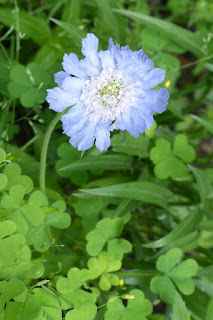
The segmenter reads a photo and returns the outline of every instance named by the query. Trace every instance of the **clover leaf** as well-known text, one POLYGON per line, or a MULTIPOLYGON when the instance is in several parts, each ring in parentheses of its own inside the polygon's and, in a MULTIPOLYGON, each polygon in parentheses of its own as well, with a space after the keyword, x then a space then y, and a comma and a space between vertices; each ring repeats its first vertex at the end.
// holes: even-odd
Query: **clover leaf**
POLYGON ((9 220, 4 220, 6 221, 0 222, 0 239, 2 239, 14 233, 15 233, 16 229, 16 226, 14 222, 9 220))
POLYGON ((56 286, 57 289, 61 295, 77 308, 81 306, 84 301, 88 300, 94 303, 96 299, 95 295, 89 292, 82 289, 80 288, 83 286, 84 282, 88 280, 89 278, 89 270, 85 269, 80 270, 77 268, 71 268, 67 274, 67 278, 63 277, 58 280, 56 286))
POLYGON ((46 251, 50 246, 54 239, 51 234, 50 227, 61 229, 65 229, 69 226, 71 221, 70 217, 71 216, 64 212, 66 208, 64 201, 58 201, 54 202, 51 206, 48 206, 48 200, 44 193, 36 189, 31 195, 28 201, 28 203, 22 206, 20 211, 22 212, 26 220, 28 226, 28 230, 25 236, 28 245, 33 245, 36 250, 40 252, 46 251))
POLYGON ((59 169, 68 165, 78 160, 80 160, 81 156, 81 153, 69 143, 64 143, 59 146, 57 153, 60 158, 56 163, 56 170, 58 174, 62 177, 66 177, 70 178, 71 182, 76 185, 81 185, 87 182, 88 178, 88 174, 87 171, 83 171, 83 170, 79 172, 77 171, 60 171, 59 169))
POLYGON ((75 212, 78 216, 82 217, 82 225, 88 230, 94 229, 97 222, 98 222, 98 218, 103 209, 106 208, 109 203, 109 200, 99 198, 93 199, 91 198, 89 202, 88 199, 76 199, 78 200, 71 205, 75 208, 75 212))
POLYGON ((12 186, 16 185, 20 185, 24 187, 26 193, 30 193, 32 191, 33 187, 33 182, 30 177, 21 174, 22 171, 20 166, 18 164, 14 163, 9 163, 5 168, 3 173, 7 176, 8 182, 6 186, 5 190, 9 190, 12 186))
POLYGON ((108 252, 110 257, 115 259, 122 260, 123 258, 123 254, 131 251, 132 247, 131 243, 125 239, 121 238, 116 238, 118 239, 113 239, 108 241, 108 252))
POLYGON ((118 276, 114 274, 110 274, 110 272, 117 271, 121 268, 121 264, 122 265, 120 260, 115 260, 109 257, 109 255, 107 252, 103 251, 103 253, 102 251, 98 257, 99 258, 91 258, 88 260, 89 278, 90 279, 92 280, 97 278, 101 276, 99 283, 99 285, 100 289, 105 290, 109 290, 113 284, 115 286, 119 284, 119 280, 118 276))
POLYGON ((19 295, 23 293, 25 289, 25 285, 24 282, 13 277, 9 280, 8 281, 6 280, 0 282, 0 290, 1 298, 2 298, 4 302, 8 301, 19 295))
POLYGON ((0 266, 4 266, 11 265, 17 263, 23 263, 30 260, 31 256, 31 253, 29 247, 25 244, 26 242, 25 238, 22 235, 18 234, 13 234, 8 237, 1 239, 0 240, 0 250, 1 254, 0 261, 0 266))
POLYGON ((42 288, 44 289, 38 288, 33 289, 33 292, 35 296, 39 301, 42 306, 43 311, 47 318, 47 319, 56 320, 61 320, 62 318, 62 310, 60 298, 52 291, 45 287, 42 288))
POLYGON ((197 262, 193 259, 188 259, 180 263, 182 255, 182 251, 178 248, 174 248, 170 250, 164 255, 161 255, 158 259, 156 265, 157 270, 163 273, 163 275, 155 276, 157 277, 152 278, 150 285, 151 289, 153 293, 158 293, 163 301, 170 304, 174 303, 177 292, 176 286, 183 294, 188 295, 192 294, 194 292, 195 286, 193 279, 191 277, 195 275, 197 271, 198 267, 197 262))
POLYGON ((101 251, 108 240, 118 237, 121 233, 123 228, 123 219, 119 218, 112 219, 106 218, 98 222, 95 229, 88 233, 86 238, 88 242, 86 248, 89 255, 93 256, 97 256, 101 251))
POLYGON ((21 211, 30 222, 33 226, 38 226, 42 224, 45 218, 45 216, 44 212, 41 207, 42 205, 45 206, 48 204, 48 201, 45 195, 41 191, 37 190, 33 192, 30 197, 27 204, 21 207, 21 211))
POLYGON ((6 154, 4 150, 0 147, 0 164, 5 161, 6 157, 6 154))
POLYGON ((107 310, 105 314, 105 320, 127 320, 131 319, 138 320, 147 320, 146 316, 150 315, 152 312, 152 306, 151 302, 144 297, 144 293, 138 289, 134 289, 128 293, 127 297, 132 297, 128 300, 127 305, 127 307, 125 307, 121 299, 117 298, 118 299, 115 298, 107 303, 107 310))
POLYGON ((195 152, 192 146, 188 145, 187 139, 185 135, 177 135, 174 141, 173 150, 170 142, 162 138, 158 139, 156 142, 156 146, 152 148, 150 154, 150 158, 155 165, 154 170, 155 175, 160 179, 166 179, 170 177, 173 179, 179 179, 184 177, 188 175, 188 170, 186 166, 182 161, 190 163, 195 159, 195 152))
POLYGON ((121 135, 117 134, 113 135, 111 145, 112 143, 113 151, 120 153, 123 153, 129 155, 135 155, 141 157, 139 158, 144 158, 148 157, 148 142, 141 134, 136 140, 136 138, 132 136, 127 132, 126 133, 125 138, 125 142, 123 143, 121 139, 121 135))
POLYGON ((8 182, 8 179, 6 175, 2 173, 0 173, 0 191, 4 189, 5 189, 6 186, 8 182))
POLYGON ((1 206, 6 209, 15 209, 19 208, 23 200, 25 193, 25 189, 23 186, 19 185, 15 185, 10 188, 9 194, 5 194, 2 198, 1 202, 1 206))
POLYGON ((48 211, 47 212, 47 216, 46 220, 47 224, 51 226, 59 229, 63 229, 68 228, 71 222, 71 220, 70 215, 64 212, 66 209, 66 205, 64 201, 62 201, 58 200, 51 205, 51 209, 48 211))
POLYGON ((31 63, 26 66, 19 64, 15 65, 11 70, 10 75, 11 80, 8 85, 8 90, 11 95, 16 98, 20 98, 20 101, 23 106, 27 108, 34 106, 35 104, 42 103, 45 99, 46 94, 46 90, 51 83, 51 79, 49 73, 44 70, 39 64, 31 63))
POLYGON ((79 307, 69 311, 66 315, 65 318, 65 320, 81 320, 85 318, 85 314, 87 320, 92 320, 95 318, 97 311, 97 306, 91 301, 84 301, 79 307))

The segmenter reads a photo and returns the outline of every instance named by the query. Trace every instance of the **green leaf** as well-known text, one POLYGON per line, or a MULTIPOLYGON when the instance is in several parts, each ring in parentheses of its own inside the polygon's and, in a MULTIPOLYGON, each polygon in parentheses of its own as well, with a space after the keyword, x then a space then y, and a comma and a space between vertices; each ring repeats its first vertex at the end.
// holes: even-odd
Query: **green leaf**
POLYGON ((206 313, 206 315, 205 320, 212 320, 213 319, 212 314, 213 316, 213 298, 212 298, 209 303, 208 306, 206 313))
POLYGON ((191 277, 195 275, 197 271, 198 267, 197 262, 192 259, 188 259, 184 261, 177 265, 180 260, 182 255, 182 251, 178 248, 174 248, 170 250, 164 255, 161 255, 158 259, 156 265, 156 269, 167 274, 163 276, 157 276, 152 279, 150 285, 151 290, 155 293, 159 293, 162 300, 168 303, 174 303, 177 291, 173 283, 174 282, 177 287, 183 294, 188 295, 192 294, 195 289, 195 283, 191 277))
POLYGON ((147 320, 146 316, 150 315, 152 312, 152 306, 151 302, 146 299, 143 292, 137 289, 134 289, 129 292, 126 296, 127 302, 127 306, 126 308, 120 299, 115 297, 115 298, 108 302, 107 306, 107 310, 105 314, 105 320, 121 320, 119 319, 126 320, 132 319, 137 320, 147 320), (128 296, 132 298, 128 300, 128 296))
POLYGON ((173 307, 172 320, 191 320, 190 316, 186 307, 185 303, 182 298, 178 293, 175 297, 175 301, 173 307))
POLYGON ((117 237, 121 234, 123 227, 123 220, 120 218, 116 218, 112 220, 108 218, 104 219, 103 219, 98 222, 95 229, 88 233, 86 238, 88 242, 86 248, 89 255, 94 256, 98 255, 101 251, 108 240, 117 237))
POLYGON ((98 257, 99 258, 94 258, 94 257, 89 259, 88 262, 89 275, 89 279, 93 279, 91 280, 98 278, 100 275, 115 271, 118 271, 121 267, 121 262, 120 260, 116 260, 110 257, 108 253, 104 251, 102 251, 98 257))
POLYGON ((9 220, 4 220, 6 221, 0 222, 0 239, 4 238, 12 234, 16 231, 16 226, 14 222, 9 220))
POLYGON ((0 174, 0 191, 4 189, 6 186, 8 182, 8 179, 6 175, 1 173, 0 174))
POLYGON ((1 148, 0 149, 0 163, 4 162, 6 158, 6 154, 4 150, 1 148))
POLYGON ((39 301, 35 296, 32 296, 28 298, 24 304, 24 307, 22 316, 22 320, 30 320, 28 319, 34 320, 38 320, 42 319, 43 312, 42 307, 39 301))
POLYGON ((97 307, 93 302, 89 301, 84 301, 81 306, 73 310, 70 310, 67 314, 66 313, 65 320, 80 320, 85 319, 85 315, 86 316, 86 320, 92 320, 95 318, 97 311, 97 307))
POLYGON ((45 312, 46 315, 52 320, 61 320, 62 318, 61 302, 59 297, 54 293, 45 287, 41 288, 37 288, 33 289, 33 294, 34 292, 35 296, 39 301, 42 306, 42 308, 45 312), (48 290, 46 290, 42 289, 44 288, 48 290))
POLYGON ((19 208, 23 200, 25 193, 25 189, 23 186, 19 185, 15 185, 10 188, 9 194, 6 194, 2 197, 1 204, 2 207, 8 209, 15 209, 19 208))
POLYGON ((192 172, 197 182, 198 187, 200 195, 201 201, 207 200, 206 199, 210 196, 212 196, 213 190, 213 189, 210 178, 208 176, 202 169, 199 169, 190 165, 188 165, 189 168, 192 172))
POLYGON ((59 175, 63 177, 69 177, 72 183, 76 185, 81 185, 86 183, 88 179, 88 174, 86 170, 84 171, 61 171, 60 169, 75 162, 75 161, 80 160, 81 156, 79 151, 70 144, 68 143, 62 143, 57 150, 58 155, 61 159, 56 162, 56 170, 59 175))
POLYGON ((0 291, 1 295, 5 301, 8 301, 21 294, 25 289, 25 285, 22 281, 15 278, 12 278, 8 281, 5 280, 0 282, 0 291))
POLYGON ((71 292, 76 289, 80 288, 83 284, 83 283, 89 279, 89 270, 85 269, 80 270, 77 268, 74 268, 70 269, 67 275, 67 278, 64 277, 59 279, 57 282, 57 290, 61 293, 67 293, 71 292))
POLYGON ((21 173, 22 171, 20 166, 15 163, 9 163, 6 167, 5 166, 4 173, 7 177, 8 179, 7 187, 6 185, 6 190, 9 190, 12 186, 16 185, 20 185, 24 187, 25 189, 25 193, 29 193, 32 191, 33 187, 33 181, 29 177, 25 175, 21 175, 21 173))
POLYGON ((102 18, 104 23, 107 24, 107 29, 109 29, 114 36, 114 38, 119 42, 123 32, 122 32, 121 28, 122 24, 120 20, 119 22, 117 18, 114 14, 112 10, 112 8, 118 7, 116 1, 112 0, 111 1, 99 0, 95 0, 96 3, 102 13, 102 18))
POLYGON ((10 236, 0 240, 0 250, 1 254, 0 259, 0 266, 4 266, 13 264, 20 259, 18 263, 21 263, 21 261, 29 261, 31 256, 31 253, 29 247, 25 245, 25 239, 22 235, 16 234, 14 234, 10 236))
POLYGON ((77 308, 85 301, 88 300, 93 302, 93 304, 96 300, 96 299, 95 295, 91 293, 81 289, 80 288, 84 283, 86 281, 89 279, 89 270, 85 269, 80 270, 77 268, 72 268, 68 273, 68 277, 66 278, 63 277, 58 280, 56 286, 57 290, 61 293, 62 296, 77 308))
POLYGON ((70 36, 75 41, 76 45, 80 47, 81 46, 81 42, 82 38, 86 37, 86 32, 78 28, 67 22, 63 22, 57 19, 51 18, 50 20, 54 22, 57 25, 61 27, 61 28, 67 32, 68 36, 70 36))
POLYGON ((207 120, 192 114, 190 115, 191 117, 192 118, 203 126, 209 133, 213 134, 213 121, 211 120, 207 120))
POLYGON ((51 84, 51 79, 49 73, 44 70, 39 64, 35 63, 31 63, 26 66, 21 65, 17 64, 11 68, 10 77, 11 80, 8 85, 8 90, 11 95, 16 98, 20 98, 20 101, 23 106, 27 108, 43 102, 46 96, 46 90, 51 84))
POLYGON ((17 25, 16 20, 17 20, 17 16, 18 14, 19 24, 19 30, 24 34, 25 34, 34 40, 37 44, 42 45, 50 38, 51 34, 51 32, 46 22, 43 20, 35 16, 33 16, 26 12, 22 11, 18 11, 7 8, 1 8, 0 11, 0 21, 4 24, 8 26, 14 26, 16 29, 17 25))
POLYGON ((146 54, 146 51, 156 52, 157 51, 158 52, 162 50, 171 52, 180 53, 184 53, 185 50, 174 42, 174 41, 170 39, 159 31, 156 31, 148 27, 144 27, 141 33, 141 42, 143 43, 143 47, 146 54), (151 37, 152 41, 149 41, 151 37))
POLYGON ((130 170, 131 168, 131 163, 129 157, 122 155, 99 155, 101 156, 96 156, 83 158, 75 162, 60 169, 60 171, 74 171, 79 170, 77 171, 86 170, 94 170, 92 169, 99 170, 130 170))
POLYGON ((191 32, 185 29, 170 22, 153 17, 149 16, 136 12, 125 10, 114 9, 113 11, 118 13, 145 25, 158 32, 162 32, 162 34, 174 41, 179 45, 185 49, 193 53, 198 56, 204 56, 204 50, 202 49, 203 45, 202 39, 197 36, 191 32))
POLYGON ((21 210, 25 216, 30 222, 33 226, 37 226, 41 225, 44 221, 45 217, 44 211, 41 208, 42 205, 45 206, 48 204, 46 196, 39 190, 37 190, 33 192, 30 197, 27 204, 21 207, 21 210))
POLYGON ((150 154, 150 158, 155 165, 154 170, 156 176, 160 179, 166 179, 170 177, 170 176, 174 179, 180 179, 188 175, 188 171, 186 166, 177 158, 174 156, 178 156, 181 159, 185 161, 190 162, 194 160, 195 154, 194 149, 188 143, 185 135, 177 135, 175 138, 173 148, 173 154, 171 148, 171 143, 165 139, 161 138, 156 141, 156 146, 152 148, 150 154))
POLYGON ((164 187, 150 182, 142 181, 135 181, 137 182, 132 182, 114 185, 108 187, 89 189, 80 189, 80 191, 88 194, 95 195, 112 197, 127 198, 141 201, 158 205, 162 207, 166 207, 166 205, 172 195, 171 191, 164 187))
POLYGON ((197 272, 198 268, 198 266, 197 262, 193 259, 188 259, 184 261, 169 273, 170 277, 172 277, 172 279, 180 280, 184 280, 185 278, 194 276, 197 272))
POLYGON ((152 279, 150 283, 150 288, 153 293, 158 293, 162 301, 163 301, 169 304, 173 304, 175 300, 175 296, 177 295, 177 291, 173 283, 167 275, 163 276, 157 276, 153 278, 152 279))
POLYGON ((173 154, 177 156, 183 160, 184 161, 190 163, 194 161, 195 157, 195 152, 193 148, 193 147, 188 144, 186 136, 182 134, 182 135, 180 134, 175 137, 173 148, 173 154))
POLYGON ((125 143, 122 143, 121 139, 120 134, 117 134, 113 135, 111 143, 113 148, 113 151, 120 153, 123 153, 129 155, 135 155, 141 157, 139 158, 144 158, 148 157, 148 141, 141 135, 140 134, 138 138, 132 137, 128 132, 126 135, 125 143))
POLYGON ((199 223, 203 217, 203 216, 200 211, 193 211, 187 215, 178 225, 178 226, 165 236, 153 242, 143 245, 144 247, 151 248, 159 248, 165 246, 182 237, 188 234, 195 229, 195 228, 199 223))
POLYGON ((182 251, 178 248, 174 248, 170 250, 165 254, 167 255, 161 255, 158 259, 156 265, 157 270, 162 271, 166 273, 168 272, 175 267, 175 266, 180 260, 182 256, 182 251))
POLYGON ((108 241, 108 250, 109 256, 113 258, 114 259, 118 260, 122 260, 124 252, 125 253, 127 253, 131 251, 132 247, 131 243, 128 241, 122 238, 117 238, 119 239, 113 239, 108 241))

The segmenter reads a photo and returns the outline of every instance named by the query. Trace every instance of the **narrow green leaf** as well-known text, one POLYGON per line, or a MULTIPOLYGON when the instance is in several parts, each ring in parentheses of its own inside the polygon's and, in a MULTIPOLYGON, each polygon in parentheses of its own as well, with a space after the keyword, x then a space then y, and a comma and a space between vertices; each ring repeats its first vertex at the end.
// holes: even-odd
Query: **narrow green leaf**
POLYGON ((140 13, 126 10, 114 9, 113 11, 134 20, 147 26, 151 28, 156 31, 160 32, 178 44, 185 49, 192 52, 196 55, 199 56, 203 56, 204 54, 204 50, 202 50, 203 43, 202 42, 201 38, 200 38, 188 30, 185 29, 170 22, 166 21, 140 13))
POLYGON ((65 22, 63 22, 57 19, 51 18, 51 22, 52 21, 57 25, 61 27, 63 29, 68 33, 68 36, 72 37, 76 42, 77 45, 78 43, 80 47, 81 45, 81 40, 86 36, 86 32, 76 27, 69 23, 65 22))
POLYGON ((175 298, 175 302, 173 306, 173 309, 172 320, 191 320, 187 309, 185 303, 182 298, 179 294, 176 294, 175 298))
POLYGON ((179 224, 175 229, 170 232, 170 233, 158 240, 144 245, 144 247, 151 248, 159 248, 169 244, 176 240, 177 240, 193 231, 194 229, 199 223, 203 217, 203 216, 200 211, 194 211, 190 213, 189 213, 179 224))
POLYGON ((200 195, 201 200, 203 201, 213 194, 213 188, 211 182, 211 181, 206 173, 202 170, 197 168, 190 165, 188 165, 189 168, 192 172, 197 182, 198 187, 200 195))
POLYGON ((192 114, 191 113, 191 117, 196 121, 202 125, 209 133, 213 134, 213 121, 211 120, 207 120, 192 114))
POLYGON ((105 196, 116 197, 127 198, 141 201, 158 205, 162 207, 165 207, 169 199, 174 194, 166 188, 153 183, 147 182, 143 182, 137 181, 139 182, 132 182, 114 185, 108 187, 89 189, 83 189, 79 191, 93 195, 105 196))
POLYGON ((59 169, 59 171, 71 171, 94 170, 92 169, 99 170, 126 170, 131 169, 131 165, 129 157, 122 155, 116 154, 118 155, 105 155, 83 158, 64 167, 59 169))
MULTIPOLYGON (((40 45, 45 44, 46 41, 50 38, 51 34, 50 28, 48 26, 45 21, 35 16, 33 16, 28 13, 23 11, 19 11, 18 13, 19 21, 19 30, 24 34, 25 34, 31 38, 38 44, 40 45)), ((0 21, 4 24, 8 26, 13 26, 16 28, 16 11, 8 8, 1 8, 0 11, 0 21)))

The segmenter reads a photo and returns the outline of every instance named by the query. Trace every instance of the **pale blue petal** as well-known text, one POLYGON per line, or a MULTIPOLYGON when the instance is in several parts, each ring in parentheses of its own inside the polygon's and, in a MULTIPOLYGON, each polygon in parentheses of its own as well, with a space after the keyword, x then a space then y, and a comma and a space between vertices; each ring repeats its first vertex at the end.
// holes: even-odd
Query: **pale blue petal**
POLYGON ((64 132, 68 132, 68 130, 75 125, 80 122, 81 119, 83 114, 84 114, 85 109, 83 104, 79 103, 73 106, 73 107, 69 109, 67 113, 62 116, 61 120, 63 124, 63 126, 64 132))
POLYGON ((72 136, 69 141, 76 149, 77 147, 79 151, 84 151, 92 147, 94 143, 95 137, 95 132, 96 126, 91 124, 88 124, 82 128, 82 130, 72 136))
POLYGON ((81 79, 74 77, 66 77, 62 84, 62 89, 69 91, 72 94, 76 96, 80 96, 82 89, 85 85, 85 81, 82 79, 81 79))
POLYGON ((165 73, 162 69, 156 68, 155 68, 143 75, 142 79, 143 87, 144 90, 148 90, 153 88, 162 82, 164 82, 163 81, 165 77, 165 73))
POLYGON ((46 101, 50 104, 49 108, 55 111, 60 112, 64 111, 67 107, 74 105, 78 100, 77 98, 67 92, 64 91, 57 87, 55 87, 55 88, 47 90, 48 95, 47 93, 46 101))
POLYGON ((111 50, 107 50, 105 51, 101 51, 99 52, 99 56, 101 60, 101 62, 103 69, 109 69, 107 68, 115 69, 116 65, 115 67, 114 55, 109 51, 111 50))
POLYGON ((100 74, 101 70, 102 69, 98 66, 97 66, 90 61, 91 60, 87 58, 80 60, 80 64, 82 68, 89 77, 98 76, 100 74))
POLYGON ((142 72, 153 69, 154 65, 153 61, 150 59, 144 54, 142 49, 138 50, 140 51, 134 51, 132 57, 132 58, 135 63, 139 68, 141 72, 142 72))
POLYGON ((118 116, 113 126, 114 127, 123 131, 126 130, 133 136, 137 138, 139 134, 144 132, 146 128, 146 124, 141 114, 135 110, 133 108, 130 112, 122 113, 118 116))
POLYGON ((95 144, 98 149, 102 152, 103 150, 107 150, 109 148, 110 144, 110 137, 109 122, 108 122, 104 124, 100 123, 96 128, 95 137, 96 139, 95 144))
POLYGON ((99 41, 97 37, 93 34, 92 33, 88 33, 86 38, 82 39, 82 53, 87 59, 89 63, 93 65, 100 70, 101 64, 100 65, 100 60, 98 54, 98 47, 99 41))
POLYGON ((161 113, 165 111, 166 110, 167 102, 169 98, 169 94, 167 90, 164 88, 162 88, 158 90, 151 90, 147 93, 146 97, 146 101, 151 104, 156 111, 156 112, 161 113))
POLYGON ((54 79, 56 84, 61 88, 61 86, 63 82, 66 77, 70 77, 71 76, 67 73, 63 71, 59 71, 61 72, 56 72, 58 73, 54 74, 54 79))
POLYGON ((85 72, 81 66, 80 67, 80 62, 77 55, 73 53, 68 54, 70 55, 65 54, 63 60, 62 64, 65 71, 66 72, 71 75, 75 76, 82 79, 86 79, 88 78, 85 72))
POLYGON ((132 60, 132 52, 129 48, 128 46, 120 48, 123 49, 118 51, 115 54, 115 58, 116 64, 118 69, 121 70, 126 68, 133 63, 132 60))

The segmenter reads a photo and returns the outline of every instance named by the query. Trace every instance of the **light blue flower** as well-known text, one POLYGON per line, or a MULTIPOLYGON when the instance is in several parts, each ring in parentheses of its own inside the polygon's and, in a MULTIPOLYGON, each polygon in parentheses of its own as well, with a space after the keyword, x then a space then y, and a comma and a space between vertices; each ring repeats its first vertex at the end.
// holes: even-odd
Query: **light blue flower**
POLYGON ((79 61, 77 55, 73 53, 64 55, 63 63, 62 63, 64 70, 55 74, 55 81, 59 87, 47 90, 48 94, 46 99, 50 105, 50 109, 58 112, 62 112, 68 107, 73 105, 66 114, 62 116, 63 132, 70 137, 69 142, 80 150, 86 150, 92 147, 95 141, 96 147, 101 151, 109 149, 110 144, 110 131, 117 130, 127 130, 132 136, 136 137, 153 126, 153 115, 155 111, 162 114, 166 109, 167 101, 169 97, 168 91, 164 88, 157 90, 151 90, 165 79, 164 71, 158 68, 154 68, 153 61, 146 56, 142 50, 136 51, 130 50, 128 46, 121 47, 110 39, 108 50, 98 52, 98 45, 99 41, 94 34, 87 34, 87 37, 82 40, 82 52, 85 58, 79 61))

